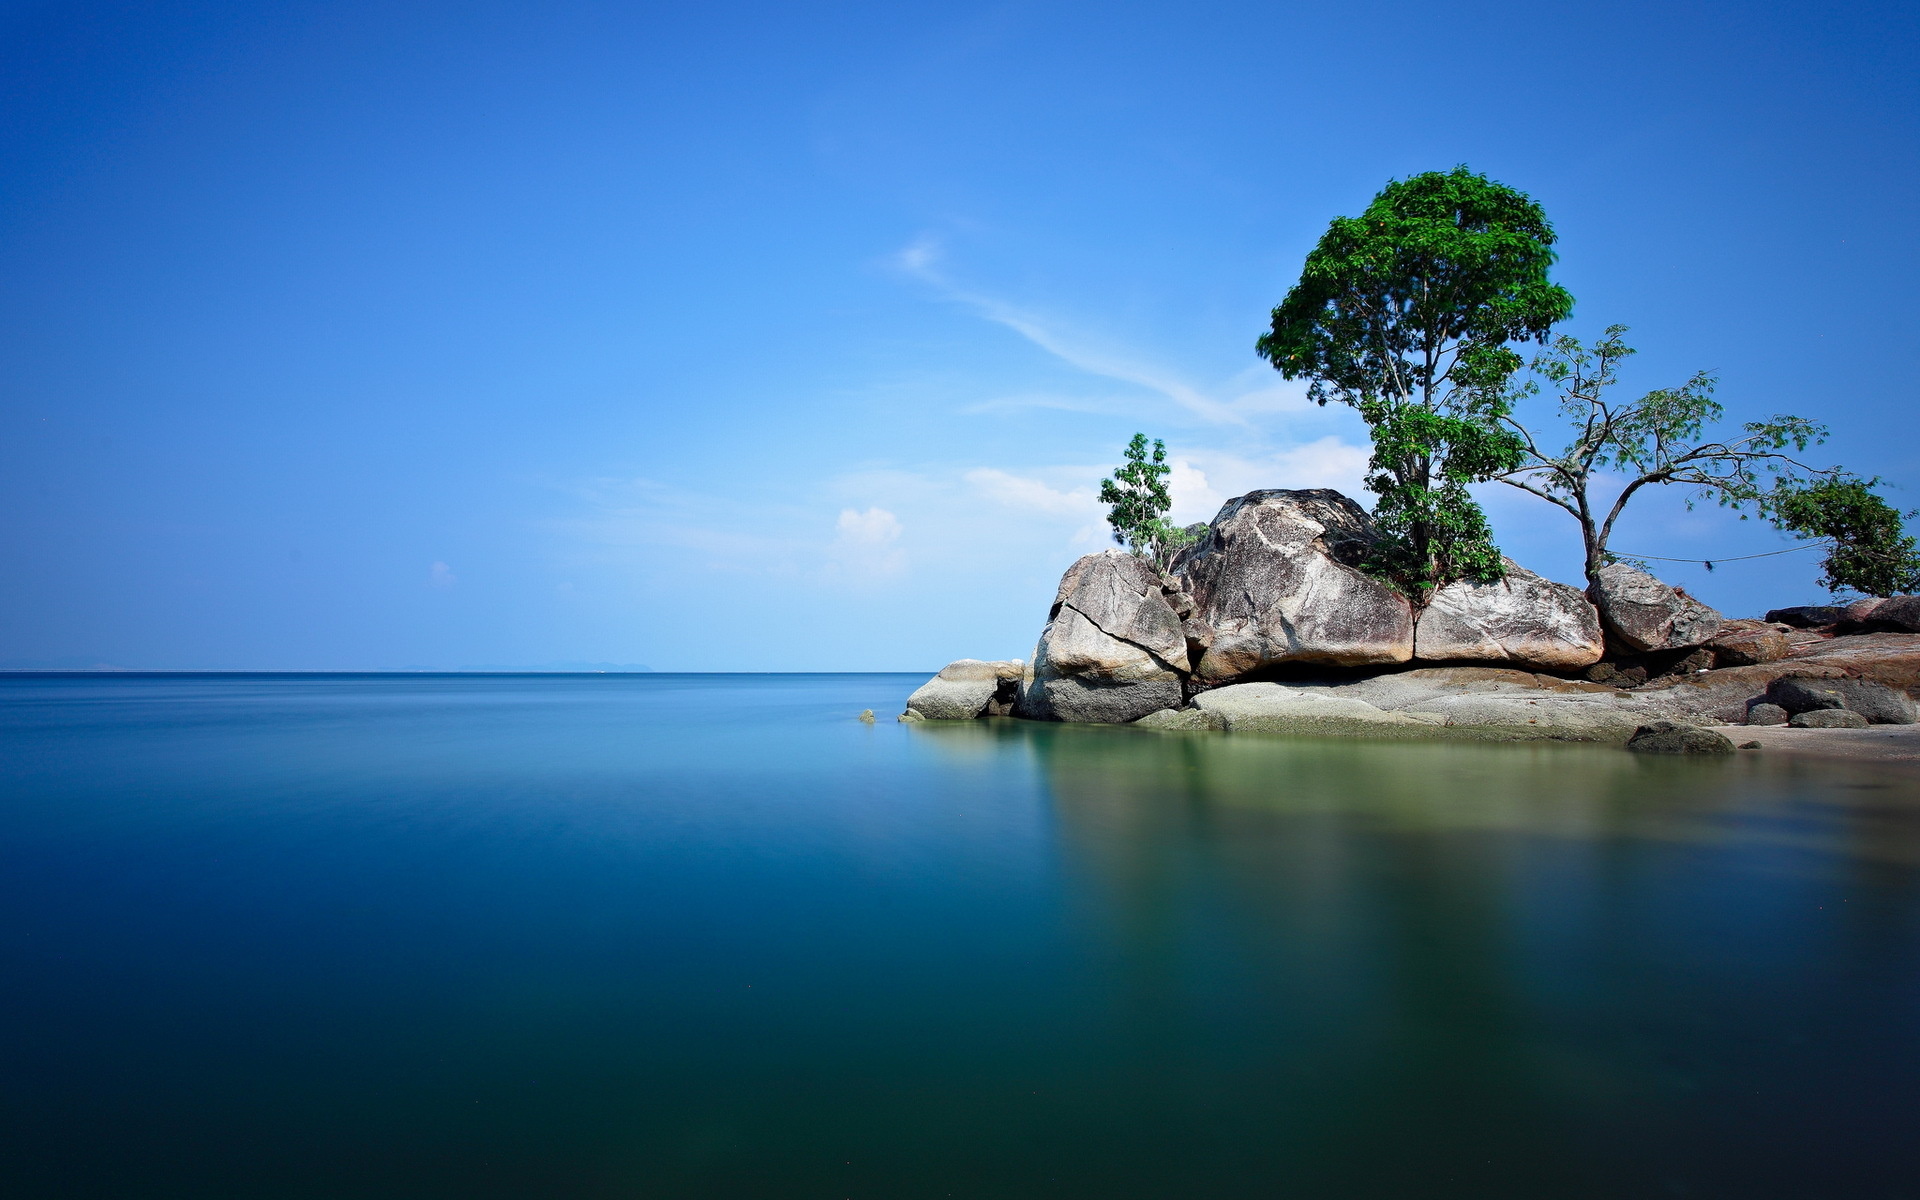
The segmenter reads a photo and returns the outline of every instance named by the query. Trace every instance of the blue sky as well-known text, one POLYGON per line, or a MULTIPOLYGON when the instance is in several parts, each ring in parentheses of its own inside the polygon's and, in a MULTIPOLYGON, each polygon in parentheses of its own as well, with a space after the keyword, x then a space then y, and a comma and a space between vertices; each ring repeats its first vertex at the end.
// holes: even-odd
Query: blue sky
MULTIPOLYGON (((1835 427, 1821 458, 1889 478, 1902 507, 1920 505, 1914 413, 1920 10, 1896 5, 587 4, 49 4, 0 7, 0 665, 348 669, 609 662, 682 670, 928 669, 957 656, 1025 656, 1062 568, 1105 537, 1092 489, 1135 429, 1166 439, 1176 461, 1176 517, 1204 520, 1222 499, 1254 487, 1337 486, 1356 493, 1365 435, 1351 413, 1309 407, 1250 348, 1329 218, 1358 211, 1388 178, 1464 163, 1534 195, 1557 225, 1576 334, 1626 322, 1639 349, 1624 386, 1642 390, 1717 368, 1730 419, 1797 411, 1835 427)), ((1726 558, 1784 546, 1779 534, 1665 498, 1638 508, 1614 540, 1639 553, 1726 558)), ((1811 554, 1663 572, 1734 614, 1820 599, 1811 554)), ((1576 580, 1577 542, 1567 519, 1512 494, 1488 498, 1504 548, 1535 570, 1576 580)))

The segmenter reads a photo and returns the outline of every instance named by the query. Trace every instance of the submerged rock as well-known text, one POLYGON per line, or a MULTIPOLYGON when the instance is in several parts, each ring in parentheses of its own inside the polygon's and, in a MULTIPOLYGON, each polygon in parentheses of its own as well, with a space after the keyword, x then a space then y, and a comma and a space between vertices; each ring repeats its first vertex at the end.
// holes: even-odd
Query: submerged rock
POLYGON ((1545 579, 1506 559, 1506 579, 1492 583, 1456 582, 1437 589, 1415 622, 1414 657, 1426 662, 1465 661, 1508 664, 1557 671, 1574 671, 1596 663, 1602 656, 1605 646, 1598 613, 1579 589, 1545 579))
POLYGON ((1194 672, 1206 682, 1231 682, 1253 671, 1285 664, 1312 663, 1346 667, 1394 665, 1411 660, 1414 648, 1413 612, 1405 596, 1358 568, 1378 540, 1366 511, 1335 490, 1259 490, 1227 502, 1200 541, 1173 564, 1211 637, 1194 672))
POLYGON ((1637 729, 1625 745, 1628 750, 1640 753, 1683 754, 1725 754, 1734 752, 1735 746, 1726 736, 1715 730, 1671 721, 1662 720, 1651 722, 1637 729))
POLYGON ((1601 568, 1594 583, 1595 598, 1608 631, 1631 651, 1640 652, 1691 648, 1707 642, 1725 623, 1720 613, 1659 580, 1624 563, 1613 563, 1601 568))

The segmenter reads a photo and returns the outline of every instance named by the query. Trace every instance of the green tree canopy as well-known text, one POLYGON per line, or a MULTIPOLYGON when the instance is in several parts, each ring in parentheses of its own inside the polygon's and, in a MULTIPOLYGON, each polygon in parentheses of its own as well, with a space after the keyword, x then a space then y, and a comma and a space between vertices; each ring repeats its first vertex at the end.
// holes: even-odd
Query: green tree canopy
POLYGON ((1256 343, 1257 351, 1288 379, 1309 379, 1312 400, 1350 404, 1367 420, 1374 445, 1367 486, 1379 496, 1374 513, 1391 550, 1378 568, 1418 590, 1458 578, 1497 579, 1503 570, 1484 515, 1465 489, 1516 464, 1522 449, 1513 434, 1500 426, 1507 382, 1524 362, 1508 343, 1540 339, 1572 310, 1572 296, 1548 278, 1555 236, 1540 206, 1524 194, 1462 167, 1390 182, 1358 218, 1336 218, 1306 261, 1299 281, 1273 312, 1271 330, 1256 343))
POLYGON ((1135 433, 1124 453, 1125 462, 1111 477, 1101 480, 1099 502, 1109 505, 1108 519, 1115 541, 1164 570, 1179 549, 1196 539, 1193 530, 1175 527, 1164 518, 1171 505, 1171 496, 1164 479, 1170 472, 1163 441, 1155 440, 1150 445, 1144 433, 1135 433))
POLYGON ((1887 596, 1920 591, 1920 554, 1914 537, 1905 533, 1900 513, 1872 490, 1882 481, 1837 473, 1810 481, 1781 480, 1763 502, 1768 517, 1778 528, 1804 536, 1830 539, 1831 545, 1823 560, 1821 584, 1833 593, 1852 591, 1868 595, 1887 596))

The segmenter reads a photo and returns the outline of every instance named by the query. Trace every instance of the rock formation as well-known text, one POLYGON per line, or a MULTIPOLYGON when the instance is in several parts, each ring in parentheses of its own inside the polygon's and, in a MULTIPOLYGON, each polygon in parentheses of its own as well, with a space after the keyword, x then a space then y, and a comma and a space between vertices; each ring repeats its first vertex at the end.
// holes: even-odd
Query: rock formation
POLYGON ((1875 724, 1915 724, 1916 704, 1905 692, 1871 680, 1852 678, 1827 678, 1790 675, 1775 680, 1767 687, 1766 700, 1794 716, 1823 710, 1850 711, 1875 724))
POLYGON ((968 720, 987 715, 1009 715, 1017 698, 1026 667, 1019 660, 988 662, 971 659, 962 659, 951 663, 909 697, 906 710, 926 720, 968 720))
POLYGON ((1414 657, 1424 662, 1464 661, 1505 664, 1552 671, 1573 671, 1595 664, 1603 655, 1604 643, 1598 613, 1578 588, 1549 581, 1507 559, 1505 580, 1488 584, 1460 581, 1436 590, 1415 623, 1414 657))
POLYGON ((1712 653, 1715 666, 1747 666, 1777 661, 1786 657, 1790 651, 1791 645, 1784 631, 1778 626, 1763 621, 1738 620, 1729 622, 1705 644, 1712 653))
POLYGON ((1920 633, 1920 595, 1906 595, 1887 599, 1869 609, 1865 618, 1871 628, 1897 632, 1920 633))
POLYGON ((1224 684, 1256 671, 1285 664, 1315 664, 1344 667, 1393 665, 1410 661, 1414 648, 1413 612, 1406 598, 1387 584, 1360 571, 1359 565, 1376 541, 1371 519, 1361 508, 1335 490, 1260 490, 1227 502, 1202 539, 1173 563, 1211 639, 1194 670, 1201 681, 1224 684))
POLYGON ((1369 737, 1592 741, 1660 752, 1722 747, 1694 727, 1712 724, 1827 726, 1915 721, 1911 691, 1920 686, 1920 597, 1897 597, 1847 606, 1774 611, 1767 621, 1726 621, 1714 610, 1625 563, 1605 567, 1589 596, 1509 562, 1504 582, 1441 587, 1419 613, 1399 591, 1360 569, 1378 543, 1369 516, 1337 491, 1257 491, 1227 502, 1201 540, 1174 560, 1172 574, 1116 549, 1082 557, 1064 575, 1030 663, 956 661, 911 695, 901 720, 962 720, 994 715, 1191 730, 1369 737))
POLYGON ((1604 617, 1608 631, 1628 650, 1642 653, 1700 646, 1714 636, 1725 623, 1720 613, 1647 574, 1624 563, 1613 563, 1602 568, 1595 581, 1596 601, 1604 617))
POLYGON ((1190 670, 1186 632, 1170 600, 1165 580, 1147 562, 1114 549, 1078 559, 1063 577, 1015 710, 1021 717, 1122 724, 1161 708, 1176 707, 1183 701, 1182 679, 1190 670))

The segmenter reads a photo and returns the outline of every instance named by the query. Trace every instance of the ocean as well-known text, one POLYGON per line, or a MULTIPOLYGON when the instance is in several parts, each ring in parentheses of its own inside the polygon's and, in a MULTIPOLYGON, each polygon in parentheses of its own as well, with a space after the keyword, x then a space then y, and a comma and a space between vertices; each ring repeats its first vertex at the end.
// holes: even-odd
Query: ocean
POLYGON ((1591 747, 1307 741, 990 721, 900 726, 892 718, 923 675, 0 676, 0 1194, 11 1197, 1275 1198, 1362 1200, 1676 1197, 1798 1200, 1920 1197, 1920 780, 1865 764, 1651 758, 1591 747))

